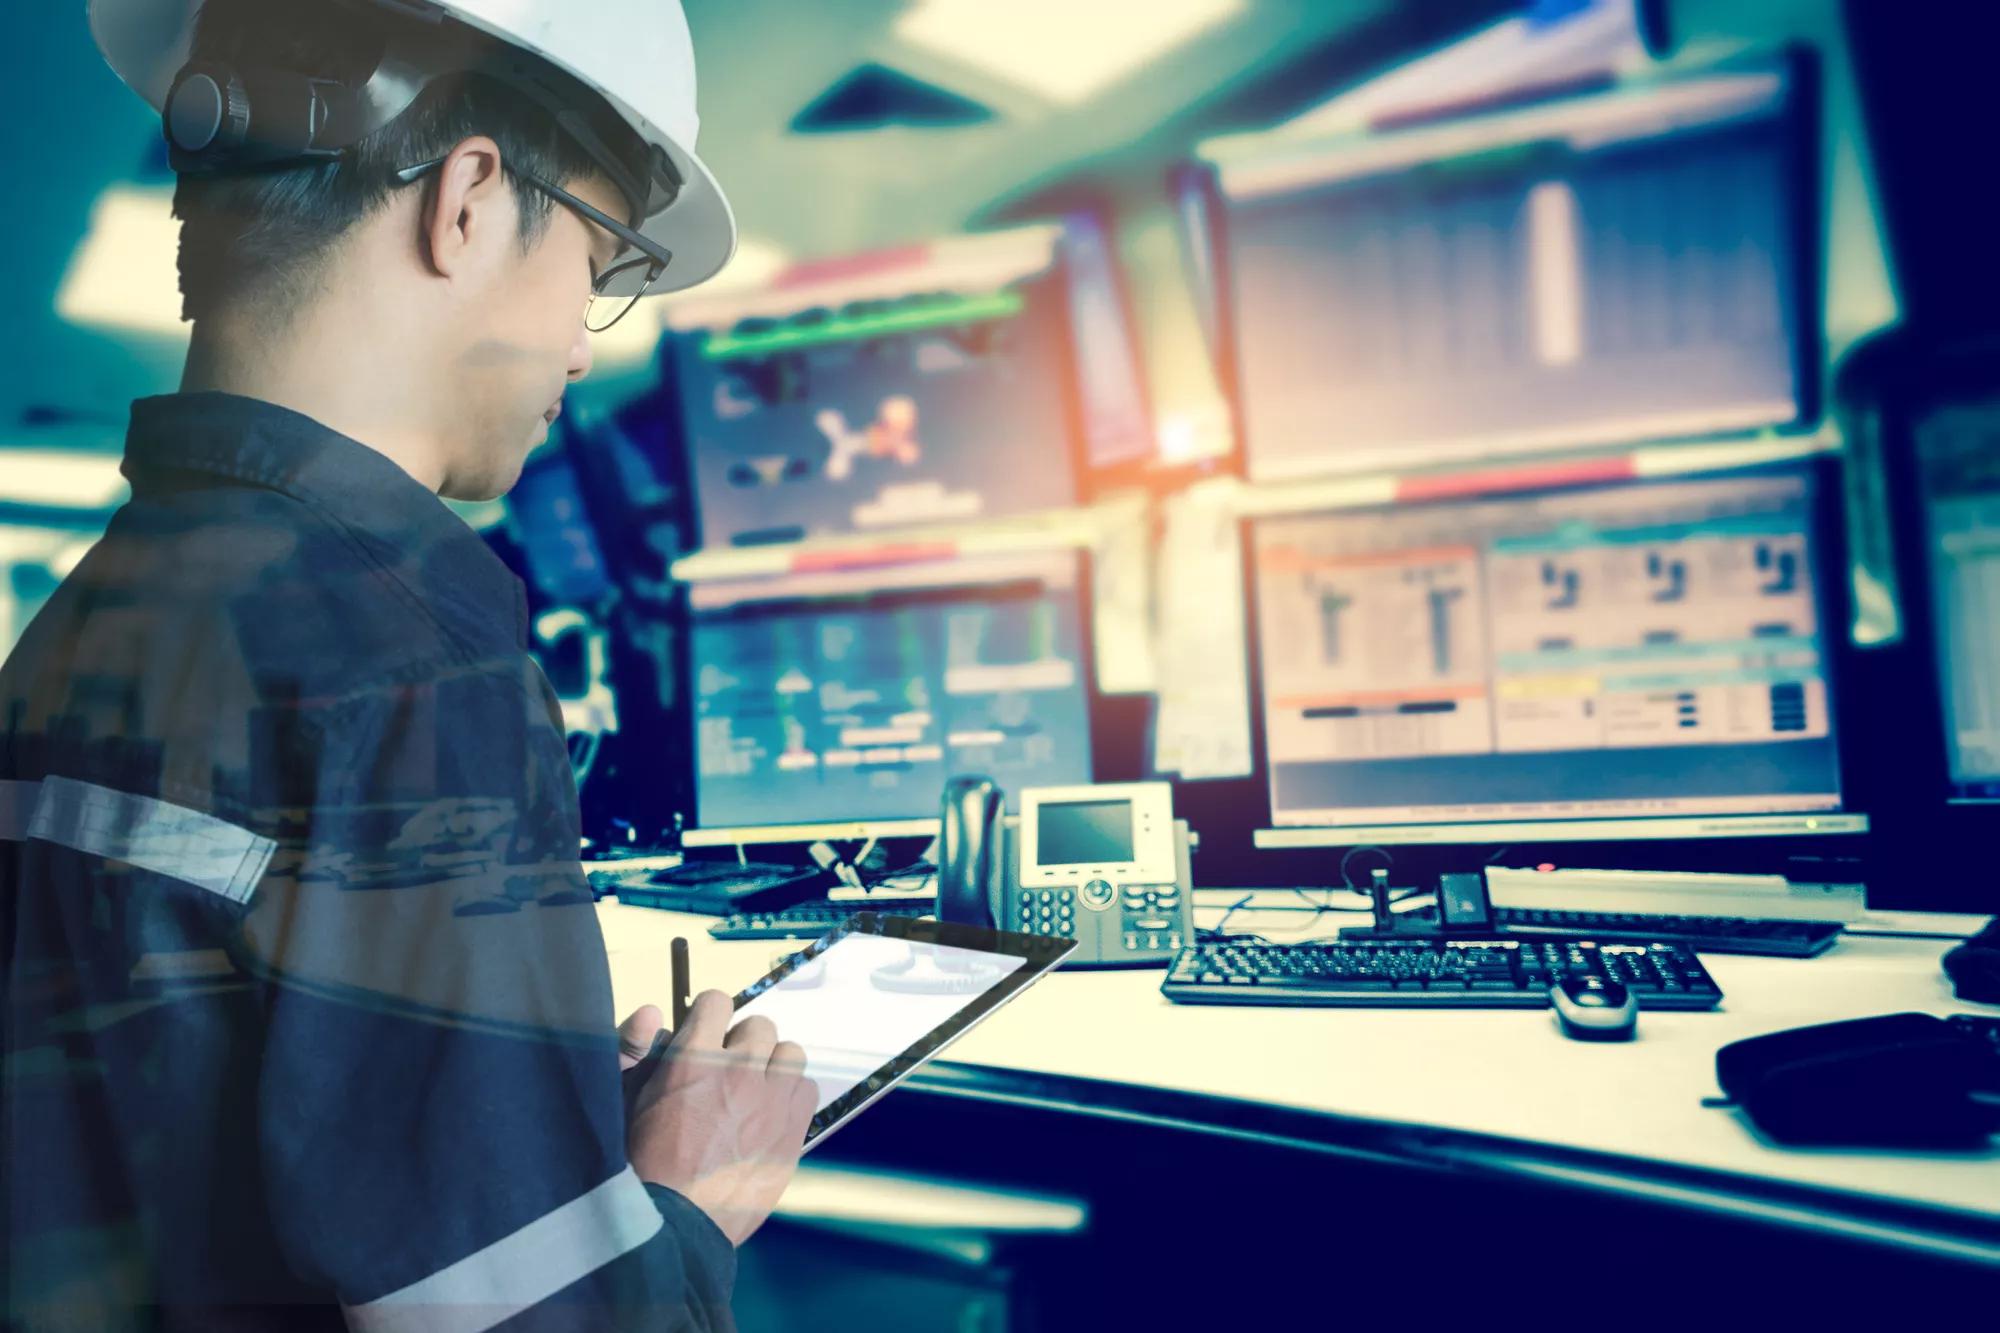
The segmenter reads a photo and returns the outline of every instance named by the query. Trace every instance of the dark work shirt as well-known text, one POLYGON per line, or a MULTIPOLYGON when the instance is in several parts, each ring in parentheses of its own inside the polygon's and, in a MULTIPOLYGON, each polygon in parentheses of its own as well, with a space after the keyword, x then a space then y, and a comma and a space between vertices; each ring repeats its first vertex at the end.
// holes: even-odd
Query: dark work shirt
POLYGON ((200 393, 136 403, 124 466, 133 495, 0 667, 0 1059, 0 1310, 30 1328, 350 1327, 367 1330, 728 1326, 735 1251, 707 1217, 678 1193, 639 1182, 628 1164, 607 958, 579 858, 577 804, 555 697, 527 653, 523 588, 462 520, 385 456, 293 412, 243 398, 200 393))

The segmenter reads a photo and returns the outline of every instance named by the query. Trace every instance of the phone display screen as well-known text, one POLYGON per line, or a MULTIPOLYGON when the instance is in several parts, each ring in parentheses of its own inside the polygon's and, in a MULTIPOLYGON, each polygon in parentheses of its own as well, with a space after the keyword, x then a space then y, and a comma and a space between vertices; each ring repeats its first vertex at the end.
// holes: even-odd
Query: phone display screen
POLYGON ((1130 863, 1135 857, 1133 805, 1129 799, 1050 804, 1040 806, 1036 860, 1039 865, 1115 864, 1130 863))

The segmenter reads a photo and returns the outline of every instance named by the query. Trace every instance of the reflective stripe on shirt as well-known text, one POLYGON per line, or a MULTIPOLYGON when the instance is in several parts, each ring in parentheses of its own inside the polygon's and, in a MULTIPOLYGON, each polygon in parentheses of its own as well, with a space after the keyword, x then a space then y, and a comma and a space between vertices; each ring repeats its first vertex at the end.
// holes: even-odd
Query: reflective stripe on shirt
POLYGON ((479 1333, 530 1308, 648 1241, 663 1227, 663 1218, 634 1171, 629 1166, 600 1185, 490 1245, 425 1278, 377 1300, 344 1309, 350 1328, 360 1333, 479 1333))
POLYGON ((266 870, 276 848, 275 841, 216 817, 157 799, 54 776, 42 782, 0 782, 0 838, 44 840, 89 855, 125 863, 202 888, 237 903, 247 902, 266 870))

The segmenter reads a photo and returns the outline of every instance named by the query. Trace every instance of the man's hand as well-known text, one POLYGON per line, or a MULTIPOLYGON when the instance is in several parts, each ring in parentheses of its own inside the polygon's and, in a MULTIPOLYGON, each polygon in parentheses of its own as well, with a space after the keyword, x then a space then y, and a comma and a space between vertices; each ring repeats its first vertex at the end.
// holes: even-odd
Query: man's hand
POLYGON ((648 1056, 665 1026, 664 1016, 658 1007, 650 1004, 642 1006, 618 1026, 620 1065, 621 1071, 630 1071, 648 1056))
MULTIPOLYGON (((672 1188, 702 1208, 734 1244, 740 1245, 764 1223, 794 1174, 818 1099, 817 1086, 804 1076, 805 1052, 795 1043, 778 1041, 775 1027, 767 1018, 751 1017, 731 1028, 732 1000, 720 990, 697 995, 680 1030, 674 1033, 662 1060, 640 1091, 627 1130, 628 1156, 640 1179, 672 1188)), ((621 1028, 621 1038, 636 1038, 644 1008, 621 1028)), ((657 1031, 658 1012, 653 1010, 651 1031, 657 1031)))

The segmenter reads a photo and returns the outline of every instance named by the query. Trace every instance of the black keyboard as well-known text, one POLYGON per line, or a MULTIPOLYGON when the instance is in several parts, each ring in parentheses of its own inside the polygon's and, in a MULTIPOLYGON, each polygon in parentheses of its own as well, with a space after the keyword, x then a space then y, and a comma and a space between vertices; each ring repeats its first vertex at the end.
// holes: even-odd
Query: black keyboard
POLYGON ((936 909, 934 899, 927 897, 898 899, 829 901, 822 900, 798 904, 780 911, 731 914, 707 928, 711 937, 718 940, 816 939, 862 911, 887 916, 932 916, 936 909))
POLYGON ((1716 917, 1500 908, 1494 912, 1495 923, 1511 936, 1543 935, 1585 937, 1603 942, 1662 942, 1682 944, 1699 951, 1809 958, 1830 948, 1843 931, 1838 923, 1716 917))
POLYGON ((1296 944, 1204 943, 1182 950, 1173 961, 1161 990, 1171 1000, 1188 1003, 1409 1007, 1546 1007, 1551 986, 1575 974, 1608 976, 1631 988, 1641 1009, 1705 1009, 1717 1006, 1723 995, 1691 949, 1679 944, 1581 941, 1484 940, 1463 942, 1361 943, 1332 941, 1296 944))

